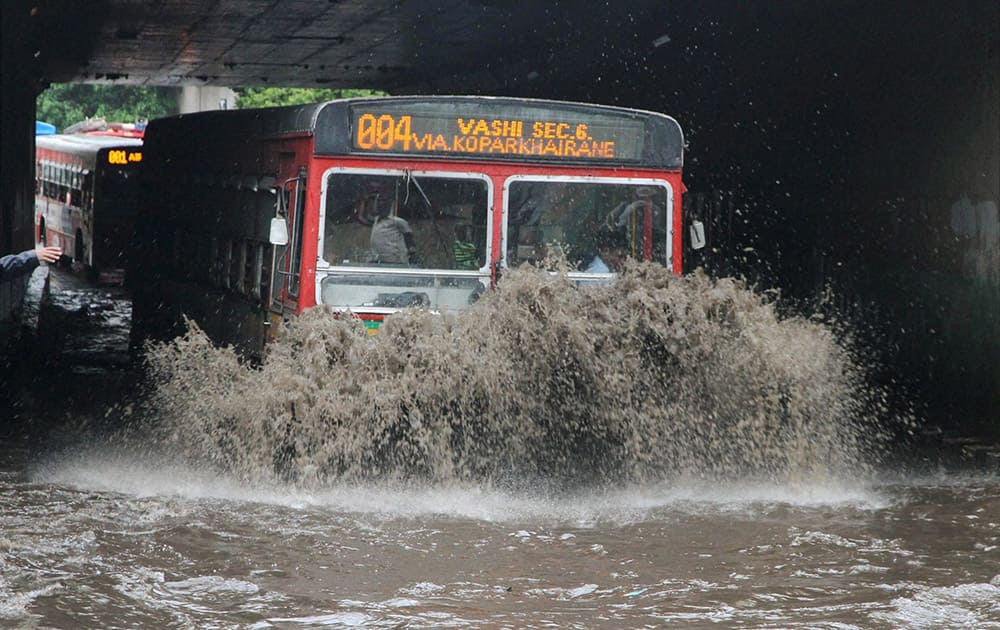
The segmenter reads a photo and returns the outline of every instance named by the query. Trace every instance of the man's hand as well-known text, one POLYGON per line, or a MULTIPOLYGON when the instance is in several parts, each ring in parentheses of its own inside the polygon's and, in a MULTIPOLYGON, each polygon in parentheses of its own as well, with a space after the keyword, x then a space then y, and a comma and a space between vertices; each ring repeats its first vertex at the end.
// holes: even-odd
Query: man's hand
POLYGON ((62 254, 62 250, 60 247, 52 246, 40 246, 35 249, 37 257, 40 262, 51 263, 57 262, 62 254))

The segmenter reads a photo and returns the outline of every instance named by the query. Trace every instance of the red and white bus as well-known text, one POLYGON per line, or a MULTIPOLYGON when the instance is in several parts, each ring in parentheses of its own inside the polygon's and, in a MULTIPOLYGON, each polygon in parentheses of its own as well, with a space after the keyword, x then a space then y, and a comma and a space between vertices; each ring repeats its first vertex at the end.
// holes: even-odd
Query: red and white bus
POLYGON ((133 236, 133 219, 138 198, 138 170, 142 160, 142 140, 133 136, 101 133, 97 134, 62 134, 36 137, 36 164, 35 233, 38 242, 62 246, 65 255, 95 274, 119 274, 125 267, 124 255, 131 247, 133 236))
POLYGON ((194 319, 213 339, 258 356, 283 320, 319 304, 360 317, 373 332, 386 315, 417 304, 440 312, 461 311, 495 283, 502 270, 558 251, 575 266, 570 275, 581 283, 613 278, 613 263, 598 259, 602 248, 661 263, 680 274, 683 268, 681 210, 683 146, 682 129, 672 117, 657 113, 597 105, 514 98, 433 96, 353 99, 284 108, 206 112, 153 120, 145 133, 145 196, 139 222, 143 231, 134 284, 134 330, 152 334, 185 315, 194 319))

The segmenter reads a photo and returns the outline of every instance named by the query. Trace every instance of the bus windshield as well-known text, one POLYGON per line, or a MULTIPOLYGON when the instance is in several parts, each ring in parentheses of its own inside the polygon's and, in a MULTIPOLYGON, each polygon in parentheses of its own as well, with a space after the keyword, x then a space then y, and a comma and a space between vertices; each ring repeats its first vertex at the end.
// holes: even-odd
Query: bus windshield
POLYGON ((408 171, 335 171, 327 176, 322 256, 331 269, 321 282, 321 298, 324 303, 341 308, 364 307, 394 308, 423 305, 441 309, 465 306, 479 296, 490 272, 486 259, 487 250, 489 186, 486 176, 470 174, 419 173, 408 171))
POLYGON ((655 260, 665 264, 669 258, 669 189, 664 182, 635 183, 610 180, 574 180, 567 178, 521 179, 510 182, 507 198, 507 263, 512 266, 525 262, 538 263, 553 255, 564 257, 574 270, 593 273, 609 273, 619 271, 623 260, 628 257, 640 260, 655 260))

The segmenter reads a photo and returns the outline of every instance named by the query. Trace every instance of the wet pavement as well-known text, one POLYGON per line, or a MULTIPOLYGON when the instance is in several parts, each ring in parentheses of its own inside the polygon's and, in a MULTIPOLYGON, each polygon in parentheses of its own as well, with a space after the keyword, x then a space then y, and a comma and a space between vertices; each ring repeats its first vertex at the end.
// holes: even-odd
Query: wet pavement
POLYGON ((3 398, 10 400, 11 418, 3 432, 33 445, 60 439, 73 440, 71 433, 84 422, 91 426, 104 415, 104 411, 121 399, 135 375, 129 350, 131 301, 122 285, 96 285, 69 268, 41 267, 31 277, 20 322, 20 333, 9 343, 3 398))

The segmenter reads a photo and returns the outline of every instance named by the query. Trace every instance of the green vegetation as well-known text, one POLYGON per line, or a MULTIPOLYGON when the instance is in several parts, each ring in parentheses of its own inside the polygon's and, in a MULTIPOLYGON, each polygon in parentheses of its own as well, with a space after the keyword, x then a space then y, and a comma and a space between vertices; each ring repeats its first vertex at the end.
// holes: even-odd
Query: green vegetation
MULTIPOLYGON (((39 95, 36 102, 36 119, 54 124, 59 132, 88 118, 102 118, 108 122, 134 122, 140 119, 150 119, 177 114, 176 88, 117 85, 98 85, 74 83, 54 84, 39 95)), ((386 92, 364 89, 340 89, 265 87, 263 88, 237 88, 237 108, 253 108, 312 103, 351 97, 384 96, 386 92)))
POLYGON ((235 90, 238 96, 237 101, 237 108, 255 108, 316 103, 335 99, 355 97, 386 96, 386 92, 366 89, 335 89, 311 88, 268 87, 262 88, 240 88, 235 90))
POLYGON ((151 119, 177 113, 176 93, 173 88, 120 85, 102 85, 66 83, 52 85, 38 96, 36 103, 37 111, 35 118, 55 125, 60 132, 69 126, 83 121, 87 118, 101 117, 110 122, 134 122, 140 119, 151 119))

